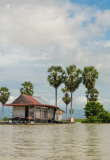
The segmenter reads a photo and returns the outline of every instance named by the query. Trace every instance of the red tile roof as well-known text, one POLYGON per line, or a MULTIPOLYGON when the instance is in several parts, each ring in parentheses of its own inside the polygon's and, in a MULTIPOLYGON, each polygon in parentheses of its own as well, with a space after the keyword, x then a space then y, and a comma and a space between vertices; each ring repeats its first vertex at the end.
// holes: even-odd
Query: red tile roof
POLYGON ((36 100, 31 96, 22 94, 22 95, 34 104, 37 105, 35 104, 40 105, 42 104, 36 100))
POLYGON ((59 107, 47 104, 42 104, 35 99, 31 96, 22 94, 22 96, 23 96, 31 102, 25 103, 21 102, 23 103, 18 103, 4 104, 7 106, 21 106, 26 105, 24 106, 29 105, 42 106, 47 107, 58 108, 59 110, 59 107))

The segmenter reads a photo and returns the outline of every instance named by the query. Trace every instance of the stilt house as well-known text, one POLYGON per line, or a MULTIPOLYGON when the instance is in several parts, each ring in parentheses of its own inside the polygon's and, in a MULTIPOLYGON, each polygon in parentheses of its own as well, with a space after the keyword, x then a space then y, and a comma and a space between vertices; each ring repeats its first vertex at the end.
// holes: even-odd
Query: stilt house
POLYGON ((19 121, 34 121, 36 123, 52 122, 61 121, 63 119, 63 115, 64 111, 60 109, 60 108, 56 106, 50 105, 40 97, 34 96, 30 96, 22 94, 23 95, 21 95, 17 98, 16 98, 14 102, 10 104, 5 104, 8 106, 13 106, 12 117, 12 121, 17 120, 15 119, 19 119, 19 121))

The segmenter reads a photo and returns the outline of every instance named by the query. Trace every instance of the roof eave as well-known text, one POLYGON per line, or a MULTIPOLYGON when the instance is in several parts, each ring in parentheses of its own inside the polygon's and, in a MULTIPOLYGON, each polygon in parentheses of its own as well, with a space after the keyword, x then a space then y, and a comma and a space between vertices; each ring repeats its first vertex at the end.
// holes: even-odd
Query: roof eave
POLYGON ((47 107, 58 108, 59 110, 59 107, 51 105, 40 104, 30 103, 22 103, 16 104, 10 103, 12 104, 3 104, 6 106, 27 106, 25 105, 29 106, 28 105, 38 106, 47 107))

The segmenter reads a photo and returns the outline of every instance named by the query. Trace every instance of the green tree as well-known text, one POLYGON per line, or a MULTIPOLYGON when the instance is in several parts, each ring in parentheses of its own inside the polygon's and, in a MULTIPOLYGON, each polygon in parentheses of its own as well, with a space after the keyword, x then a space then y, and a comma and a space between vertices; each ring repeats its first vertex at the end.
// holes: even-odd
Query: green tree
POLYGON ((103 111, 105 112, 100 112, 98 115, 98 119, 100 123, 110 123, 110 113, 107 111, 103 111))
POLYGON ((89 97, 89 101, 97 101, 98 99, 99 92, 98 91, 96 88, 93 88, 93 90, 92 88, 88 94, 88 89, 86 92, 86 97, 88 98, 89 97), (90 94, 90 98, 89 95, 89 93, 90 94))
POLYGON ((64 87, 64 89, 63 87, 61 91, 64 93, 65 93, 65 97, 62 98, 63 101, 66 105, 66 122, 67 120, 67 105, 70 103, 71 99, 69 96, 67 87, 64 87))
POLYGON ((94 66, 87 66, 89 67, 84 67, 82 75, 83 83, 87 89, 88 90, 87 103, 89 100, 90 91, 95 87, 96 80, 98 77, 98 72, 95 68, 94 66))
MULTIPOLYGON (((68 67, 66 67, 67 76, 65 81, 65 85, 71 93, 71 111, 72 109, 72 103, 73 97, 72 97, 74 90, 75 92, 77 88, 78 90, 79 86, 79 85, 82 81, 82 77, 81 76, 82 72, 81 69, 77 69, 76 66, 77 65, 71 65, 68 67)), ((71 113, 71 118, 72 116, 72 111, 71 113)))
POLYGON ((101 103, 93 101, 90 102, 89 101, 86 105, 84 109, 85 111, 86 120, 82 121, 85 123, 110 123, 110 113, 104 109, 103 105, 101 103))
POLYGON ((8 101, 10 94, 9 89, 6 87, 1 87, 0 90, 0 101, 2 105, 2 121, 4 117, 4 104, 8 101))
POLYGON ((105 108, 104 110, 103 105, 98 102, 92 101, 90 102, 88 102, 85 107, 84 110, 85 110, 85 114, 86 118, 97 116, 99 113, 105 111, 105 108))
POLYGON ((48 73, 51 73, 49 74, 47 79, 51 86, 53 86, 55 89, 55 106, 57 106, 57 90, 59 86, 63 83, 65 72, 62 68, 61 66, 50 66, 52 67, 48 68, 48 73))
POLYGON ((24 86, 20 89, 20 93, 23 94, 31 96, 34 94, 33 88, 33 84, 30 82, 25 81, 25 82, 20 85, 24 86))

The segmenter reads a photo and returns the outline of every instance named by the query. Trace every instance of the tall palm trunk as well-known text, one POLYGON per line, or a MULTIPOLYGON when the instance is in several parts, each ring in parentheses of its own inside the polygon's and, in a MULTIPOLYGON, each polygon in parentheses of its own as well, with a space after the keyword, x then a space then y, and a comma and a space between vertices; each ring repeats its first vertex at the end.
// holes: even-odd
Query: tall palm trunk
POLYGON ((66 94, 66 123, 67 121, 67 92, 66 94))
POLYGON ((9 107, 9 120, 10 118, 10 105, 9 107))
POLYGON ((57 88, 55 88, 55 106, 57 106, 57 88))
POLYGON ((4 107, 2 103, 2 120, 3 122, 4 114, 4 107))
POLYGON ((66 105, 66 123, 67 121, 67 103, 66 105))
POLYGON ((71 93, 71 119, 72 117, 72 91, 71 93))

